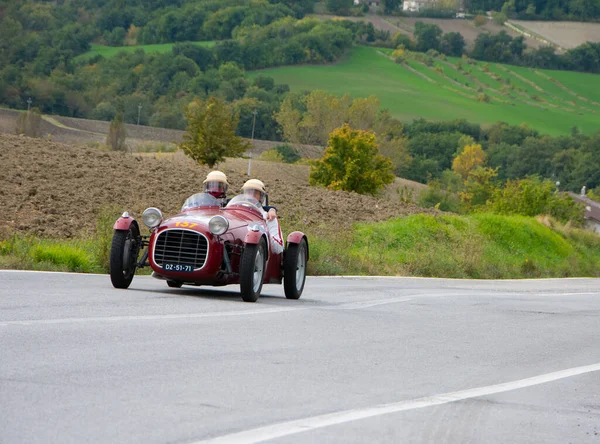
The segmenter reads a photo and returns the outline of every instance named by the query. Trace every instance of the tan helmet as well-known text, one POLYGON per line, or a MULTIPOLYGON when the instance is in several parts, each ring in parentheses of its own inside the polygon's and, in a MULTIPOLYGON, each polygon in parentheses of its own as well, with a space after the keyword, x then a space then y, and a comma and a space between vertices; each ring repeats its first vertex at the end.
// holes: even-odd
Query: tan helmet
POLYGON ((228 185, 227 179, 226 175, 222 172, 218 170, 214 170, 209 173, 203 183, 206 183, 210 181, 220 182, 224 183, 228 185))
POLYGON ((258 190, 264 193, 266 192, 264 183, 261 181, 257 179, 248 179, 244 184, 242 188, 242 190, 251 189, 258 190))
POLYGON ((241 190, 245 193, 250 190, 254 191, 258 191, 260 194, 257 200, 264 205, 265 198, 266 194, 265 186, 263 182, 257 179, 251 179, 246 181, 241 190))
POLYGON ((203 183, 204 185, 204 192, 212 195, 216 198, 225 198, 229 184, 228 184, 226 175, 220 171, 216 170, 210 172, 207 176, 203 183))

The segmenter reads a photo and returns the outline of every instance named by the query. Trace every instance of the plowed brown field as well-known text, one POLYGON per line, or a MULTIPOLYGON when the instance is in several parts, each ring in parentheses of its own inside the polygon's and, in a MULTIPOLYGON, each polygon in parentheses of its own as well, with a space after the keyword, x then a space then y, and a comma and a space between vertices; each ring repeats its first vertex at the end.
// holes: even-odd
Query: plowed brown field
MULTIPOLYGON (((210 169, 195 164, 181 153, 170 155, 135 155, 101 151, 96 149, 71 146, 45 140, 0 133, 0 238, 16 233, 28 233, 43 237, 64 238, 74 237, 93 232, 99 212, 103 208, 132 212, 138 218, 145 207, 152 206, 160 207, 166 215, 177 213, 186 197, 202 189, 202 181, 210 169)), ((267 183, 271 204, 276 205, 282 218, 297 225, 297 229, 324 223, 339 227, 341 231, 357 221, 376 221, 409 214, 429 211, 401 202, 395 191, 389 191, 384 199, 308 186, 309 167, 266 162, 254 160, 252 174, 267 183)), ((247 178, 246 174, 248 161, 244 159, 231 159, 219 166, 228 176, 231 185, 229 194, 234 195, 247 178)))

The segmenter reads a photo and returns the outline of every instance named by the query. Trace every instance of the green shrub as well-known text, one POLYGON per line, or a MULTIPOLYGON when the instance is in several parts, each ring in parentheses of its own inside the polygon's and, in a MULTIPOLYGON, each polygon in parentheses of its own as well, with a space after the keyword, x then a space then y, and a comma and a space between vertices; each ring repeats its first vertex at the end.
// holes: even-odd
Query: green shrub
POLYGON ((30 253, 32 260, 38 263, 47 263, 66 268, 66 270, 76 272, 89 272, 92 267, 91 262, 90 254, 86 251, 79 248, 63 244, 52 244, 42 243, 33 247, 30 253))
POLYGON ((488 210, 498 214, 515 214, 527 216, 534 216, 544 214, 548 214, 562 222, 570 222, 576 225, 582 225, 584 211, 582 206, 566 195, 559 193, 555 193, 555 185, 549 180, 542 180, 536 177, 535 177, 507 182, 503 188, 494 190, 487 206, 488 210))
POLYGON ((269 149, 271 150, 264 151, 259 157, 260 160, 272 162, 277 162, 282 163, 284 159, 282 155, 275 149, 269 149))
POLYGON ((293 147, 289 145, 285 144, 283 145, 279 145, 274 148, 282 156, 284 163, 294 163, 298 161, 301 157, 297 150, 293 147))
POLYGON ((419 197, 419 205, 425 208, 436 208, 443 211, 460 213, 461 205, 459 197, 455 194, 443 190, 438 186, 430 184, 429 188, 421 193, 419 197))
POLYGON ((158 153, 169 153, 177 151, 177 145, 172 143, 160 142, 145 142, 140 144, 135 147, 137 152, 158 153))

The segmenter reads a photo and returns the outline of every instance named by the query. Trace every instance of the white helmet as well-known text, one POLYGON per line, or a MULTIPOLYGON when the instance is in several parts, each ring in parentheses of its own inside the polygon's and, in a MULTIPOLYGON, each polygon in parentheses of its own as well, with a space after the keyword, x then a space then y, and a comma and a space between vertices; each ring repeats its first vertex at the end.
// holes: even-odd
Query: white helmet
POLYGON ((255 198, 254 192, 257 191, 259 192, 259 198, 256 199, 263 204, 265 199, 266 193, 265 186, 263 182, 257 179, 251 179, 246 181, 242 188, 245 195, 249 195, 255 198))
POLYGON ((226 175, 222 171, 214 170, 216 171, 211 171, 203 182, 204 186, 204 192, 212 195, 216 198, 225 198, 228 188, 228 184, 226 175))

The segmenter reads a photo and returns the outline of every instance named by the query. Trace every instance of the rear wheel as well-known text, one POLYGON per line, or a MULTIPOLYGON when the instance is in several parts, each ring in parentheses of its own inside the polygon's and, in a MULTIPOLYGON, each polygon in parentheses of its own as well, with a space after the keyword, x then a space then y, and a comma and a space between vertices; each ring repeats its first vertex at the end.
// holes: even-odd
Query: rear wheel
POLYGON ((299 244, 290 244, 285 254, 284 263, 284 290, 286 298, 291 299, 299 299, 303 291, 306 277, 306 268, 308 252, 307 243, 303 238, 299 244))
POLYGON ((139 251, 139 231, 133 223, 128 230, 115 230, 113 236, 110 254, 110 276, 112 284, 116 288, 127 289, 131 283, 133 279, 137 265, 137 254, 139 251))
POLYGON ((263 283, 266 265, 266 244, 264 238, 257 244, 249 244, 245 247, 240 264, 240 287, 242 299, 246 302, 256 302, 260 294, 263 283))

